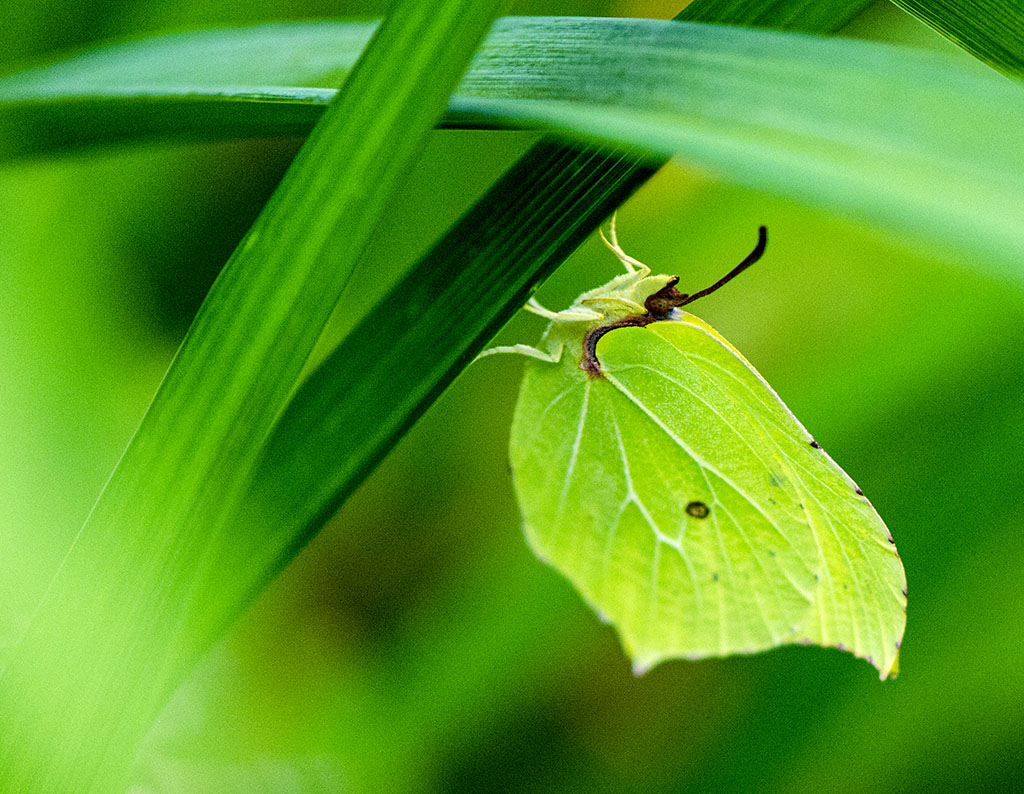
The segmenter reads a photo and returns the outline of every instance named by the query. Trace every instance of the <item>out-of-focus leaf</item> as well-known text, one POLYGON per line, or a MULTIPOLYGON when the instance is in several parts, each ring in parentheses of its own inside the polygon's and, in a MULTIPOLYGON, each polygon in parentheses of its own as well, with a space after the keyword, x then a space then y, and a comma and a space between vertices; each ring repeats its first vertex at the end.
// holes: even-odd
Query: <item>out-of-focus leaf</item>
POLYGON ((251 794, 262 792, 277 794, 322 794, 349 790, 349 784, 343 765, 339 760, 328 755, 313 756, 290 756, 282 758, 264 757, 240 759, 234 762, 221 761, 215 757, 185 758, 170 756, 151 756, 145 778, 135 781, 128 794, 194 794, 198 791, 225 794, 251 794))

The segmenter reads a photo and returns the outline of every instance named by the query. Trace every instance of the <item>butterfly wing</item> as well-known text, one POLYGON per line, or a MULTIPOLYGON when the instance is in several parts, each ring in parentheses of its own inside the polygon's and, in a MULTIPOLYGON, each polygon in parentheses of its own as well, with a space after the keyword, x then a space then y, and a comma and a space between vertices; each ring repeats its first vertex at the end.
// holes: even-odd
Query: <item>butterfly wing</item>
POLYGON ((644 669, 662 659, 749 653, 796 641, 843 648, 874 663, 886 677, 893 670, 905 621, 905 581, 902 566, 884 523, 847 475, 825 454, 751 365, 706 323, 688 314, 682 320, 614 330, 597 347, 605 377, 591 380, 568 354, 558 365, 529 364, 513 422, 510 453, 527 535, 536 552, 568 576, 599 613, 616 626, 637 668, 644 669))

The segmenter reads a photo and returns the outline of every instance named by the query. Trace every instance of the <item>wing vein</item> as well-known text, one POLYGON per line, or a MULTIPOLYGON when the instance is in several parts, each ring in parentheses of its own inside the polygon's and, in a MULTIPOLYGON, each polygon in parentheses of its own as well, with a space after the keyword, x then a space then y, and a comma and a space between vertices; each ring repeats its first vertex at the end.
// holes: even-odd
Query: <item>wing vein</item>
POLYGON ((589 401, 590 385, 589 380, 585 387, 577 428, 563 485, 560 495, 558 513, 560 517, 563 513, 565 504, 574 473, 587 415, 589 401))
POLYGON ((764 510, 758 503, 726 475, 698 454, 676 435, 672 430, 623 384, 610 373, 606 373, 606 377, 614 385, 652 421, 701 468, 711 472, 729 486, 763 517, 788 544, 792 545, 791 541, 782 529, 764 510))

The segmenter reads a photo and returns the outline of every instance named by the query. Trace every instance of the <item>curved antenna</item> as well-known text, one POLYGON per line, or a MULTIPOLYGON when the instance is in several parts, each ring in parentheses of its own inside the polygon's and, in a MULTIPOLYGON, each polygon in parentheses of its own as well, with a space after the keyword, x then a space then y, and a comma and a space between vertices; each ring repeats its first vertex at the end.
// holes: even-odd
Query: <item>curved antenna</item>
POLYGON ((707 288, 687 297, 683 302, 676 304, 678 306, 686 305, 712 293, 730 281, 760 259, 764 253, 767 241, 767 229, 763 224, 759 229, 759 239, 754 249, 743 261, 727 274, 714 284, 707 288))

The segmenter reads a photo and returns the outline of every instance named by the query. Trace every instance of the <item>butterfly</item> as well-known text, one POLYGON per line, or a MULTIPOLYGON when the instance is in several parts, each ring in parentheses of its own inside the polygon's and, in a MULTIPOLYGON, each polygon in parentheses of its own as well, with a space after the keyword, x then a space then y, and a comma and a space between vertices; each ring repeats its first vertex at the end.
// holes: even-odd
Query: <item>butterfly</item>
POLYGON ((906 617, 906 577, 891 534, 860 489, 814 440, 756 369, 717 330, 681 308, 714 292, 761 258, 768 239, 763 226, 755 249, 714 285, 689 295, 679 292, 676 276, 656 275, 618 245, 614 217, 605 243, 627 272, 583 294, 565 311, 549 311, 532 299, 524 308, 550 320, 538 346, 516 345, 493 348, 483 353, 517 353, 528 357, 511 427, 510 462, 526 535, 536 554, 567 576, 602 618, 615 626, 638 673, 667 658, 698 658, 751 653, 790 643, 815 644, 846 650, 875 664, 883 679, 895 673, 906 617))

